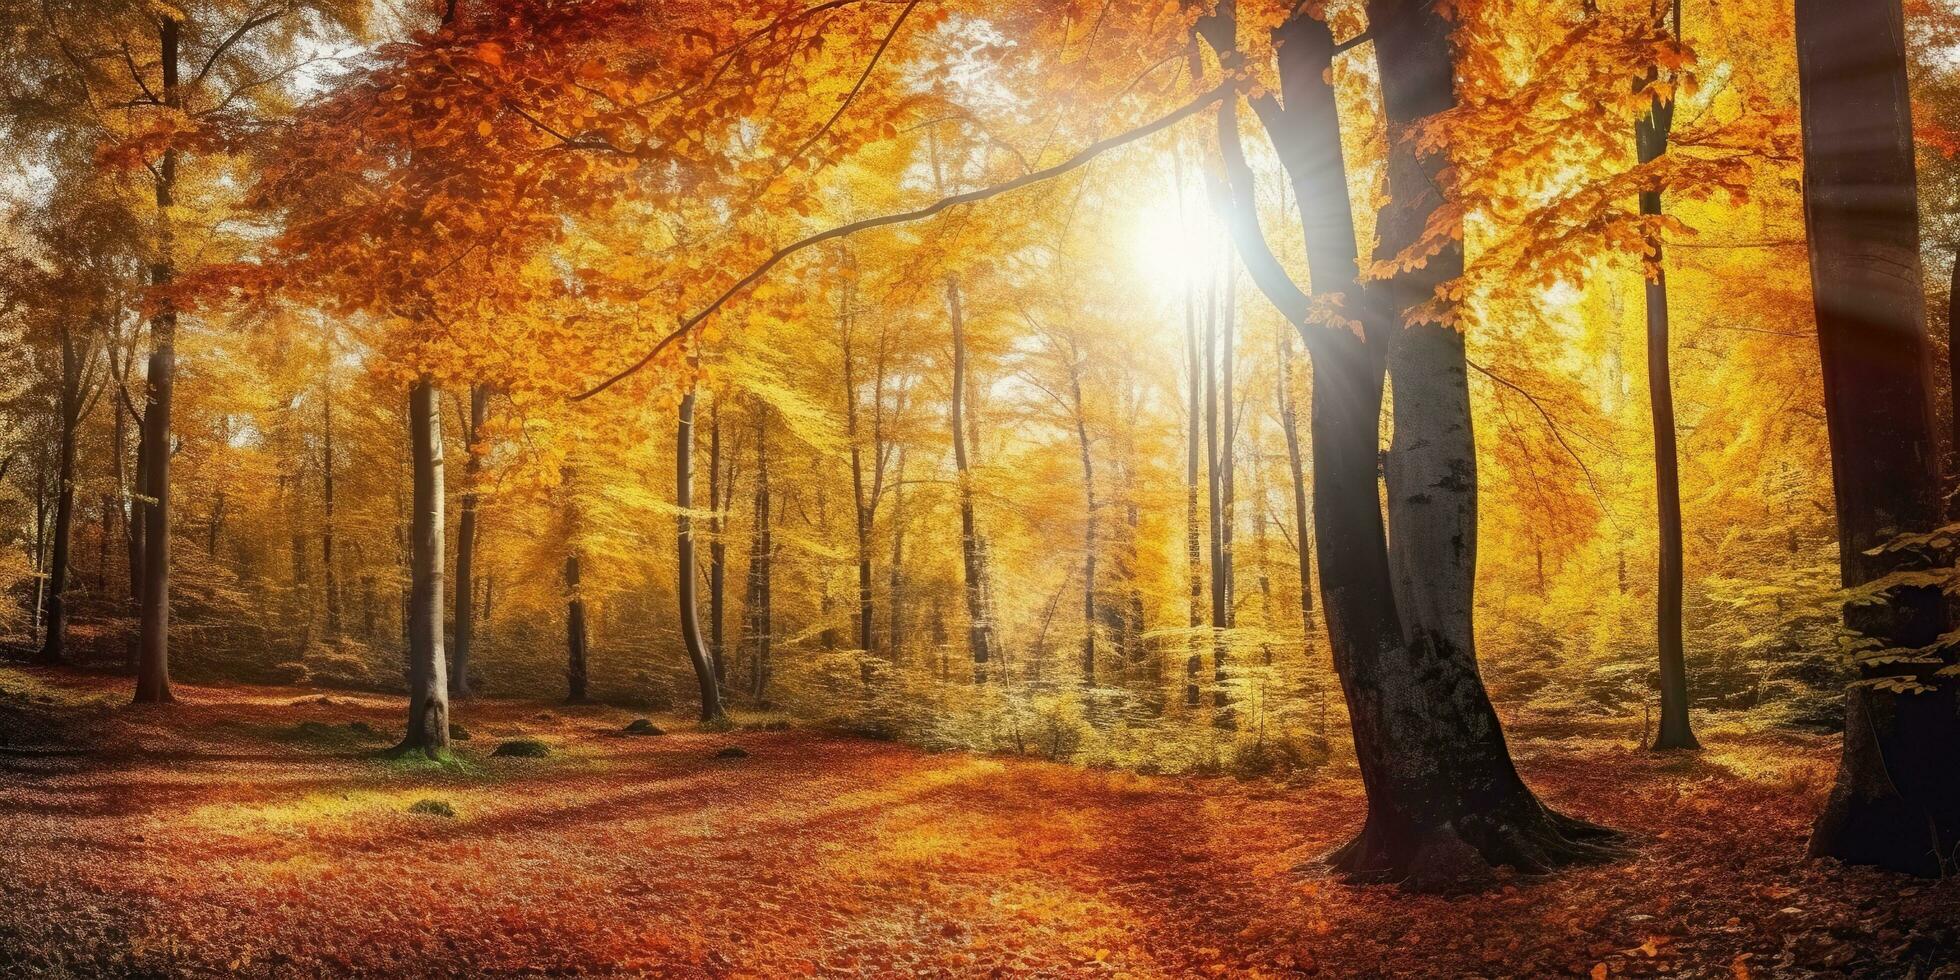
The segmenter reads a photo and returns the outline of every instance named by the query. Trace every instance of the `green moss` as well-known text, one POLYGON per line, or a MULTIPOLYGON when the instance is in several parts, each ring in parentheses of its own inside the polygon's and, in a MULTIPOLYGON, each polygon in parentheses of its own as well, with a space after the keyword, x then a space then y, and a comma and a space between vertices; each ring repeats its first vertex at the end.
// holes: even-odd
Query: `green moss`
POLYGON ((552 753, 546 744, 535 739, 519 738, 505 741, 499 744, 492 754, 496 757, 541 758, 548 756, 552 753))
POLYGON ((408 809, 411 813, 447 818, 456 818, 456 812, 453 806, 446 801, 435 799, 421 799, 412 804, 408 809))

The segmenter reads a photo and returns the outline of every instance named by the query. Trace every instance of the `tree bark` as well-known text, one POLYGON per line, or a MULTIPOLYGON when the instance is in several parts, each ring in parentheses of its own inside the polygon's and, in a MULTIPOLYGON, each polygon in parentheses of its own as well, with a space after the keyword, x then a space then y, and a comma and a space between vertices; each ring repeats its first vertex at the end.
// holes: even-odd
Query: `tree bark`
POLYGON ((567 665, 568 703, 582 703, 588 699, 588 682, 587 653, 588 648, 586 614, 581 589, 581 559, 575 549, 565 560, 564 575, 567 592, 567 665))
MULTIPOLYGON (((1645 286, 1648 378, 1653 425, 1658 523, 1657 637, 1660 693, 1660 724, 1652 748, 1656 750, 1694 750, 1700 747, 1690 724, 1688 679, 1684 653, 1682 516, 1674 405, 1670 364, 1670 321, 1666 275, 1660 233, 1654 229, 1646 241, 1651 253, 1645 286)), ((1644 165, 1667 153, 1674 112, 1674 101, 1654 97, 1648 115, 1636 123, 1636 157, 1644 165)), ((1659 189, 1641 192, 1639 200, 1640 213, 1656 220, 1664 213, 1659 189)), ((1680 26, 1679 0, 1673 6, 1673 30, 1678 37, 1680 26)), ((1657 73, 1650 72, 1646 83, 1658 81, 1657 73)))
POLYGON ((444 653, 444 483, 440 396, 434 382, 424 374, 410 388, 409 410, 412 492, 409 623, 409 675, 410 701, 407 730, 395 754, 419 753, 433 760, 446 756, 449 740, 447 665, 444 653))
POLYGON ((1081 680, 1084 686, 1093 686, 1095 682, 1095 611, 1097 552, 1097 518, 1093 461, 1086 421, 1086 408, 1081 380, 1081 354, 1071 336, 1068 347, 1069 363, 1068 367, 1080 461, 1083 473, 1084 515, 1083 634, 1081 650, 1081 680))
POLYGON ((767 444, 768 426, 768 408, 758 402, 756 409, 756 439, 757 483, 754 499, 753 537, 750 560, 751 596, 750 620, 753 645, 751 679, 751 695, 759 704, 765 700, 769 678, 772 631, 771 590, 773 547, 771 524, 770 474, 767 444))
POLYGON ((945 280, 953 347, 952 381, 950 387, 950 422, 957 475, 961 528, 962 565, 968 622, 968 644, 972 661, 974 682, 982 684, 988 683, 991 658, 991 624, 986 607, 986 570, 982 559, 974 498, 973 477, 965 428, 967 373, 967 354, 961 296, 957 279, 950 275, 945 280))
POLYGON ((711 402, 710 418, 709 483, 710 504, 713 515, 710 519, 711 539, 709 545, 709 641, 708 646, 718 687, 727 688, 727 662, 724 639, 726 552, 724 539, 728 502, 723 496, 733 494, 732 477, 725 486, 722 471, 721 435, 719 404, 718 398, 711 402))
POLYGON ((1187 364, 1189 377, 1186 467, 1185 536, 1188 588, 1188 627, 1185 698, 1186 708, 1195 709, 1201 704, 1201 676, 1202 664, 1200 632, 1203 625, 1204 579, 1204 557, 1199 520, 1199 495, 1201 435, 1205 381, 1210 369, 1201 356, 1194 287, 1187 279, 1185 291, 1187 364))
POLYGON ((50 560, 46 569, 46 586, 42 594, 43 643, 37 657, 40 663, 48 665, 60 664, 64 660, 66 619, 65 594, 71 557, 76 446, 86 397, 83 354, 77 347, 72 329, 64 322, 60 329, 62 376, 58 399, 59 427, 57 452, 55 497, 50 560))
POLYGON ((322 386, 323 427, 322 458, 323 519, 321 533, 321 547, 325 609, 324 622, 325 636, 330 643, 338 640, 342 629, 342 607, 336 563, 335 436, 333 421, 333 383, 332 368, 333 348, 330 338, 326 348, 327 364, 322 386))
MULTIPOLYGON (((149 361, 143 436, 147 469, 141 610, 139 620, 139 661, 135 702, 158 704, 175 701, 169 686, 168 644, 171 541, 169 537, 171 415, 175 366, 174 345, 177 315, 166 299, 151 320, 152 350, 149 361)), ((152 286, 168 287, 174 279, 170 211, 175 202, 176 150, 166 149, 155 174, 155 199, 162 230, 150 276, 152 286)), ((166 15, 160 19, 159 45, 165 106, 179 108, 178 86, 180 20, 166 15)))
POLYGON ((454 641, 452 671, 449 678, 450 696, 458 700, 468 700, 473 692, 470 678, 471 660, 474 649, 476 612, 474 587, 475 581, 474 570, 478 530, 479 495, 477 485, 482 463, 477 444, 487 419, 488 388, 478 383, 470 387, 465 432, 466 451, 465 470, 466 489, 462 495, 457 540, 454 641))
POLYGON ((699 685, 701 721, 718 722, 724 715, 713 664, 703 642, 697 606, 695 542, 692 532, 692 467, 691 463, 696 395, 690 389, 681 402, 676 448, 676 500, 680 513, 677 518, 678 532, 678 579, 677 586, 682 637, 699 685))
MULTIPOLYGON (((1465 451, 1469 438, 1460 338, 1453 345, 1434 324, 1401 358, 1397 411, 1412 411, 1411 424, 1448 441, 1425 455, 1444 464, 1434 480, 1451 496, 1431 527, 1402 514, 1393 562, 1387 545, 1376 473, 1385 347, 1412 343, 1397 315, 1429 294, 1441 256, 1424 275, 1385 284, 1382 297, 1338 276, 1355 265, 1354 231, 1338 156, 1339 133, 1326 71, 1334 47, 1324 25, 1298 15, 1280 29, 1311 43, 1282 44, 1282 90, 1288 104, 1259 108, 1296 188, 1309 254, 1318 289, 1362 300, 1334 307, 1359 316, 1367 342, 1345 328, 1318 326, 1314 301, 1292 283, 1262 237, 1231 103, 1220 114, 1220 145, 1225 155, 1229 227, 1254 280, 1302 335, 1312 358, 1312 437, 1315 527, 1323 606, 1336 670, 1343 685, 1369 808, 1360 836, 1327 857, 1350 880, 1399 882, 1415 891, 1459 891, 1486 886, 1494 864, 1536 873, 1570 861, 1609 857, 1612 833, 1544 808, 1517 777, 1469 647, 1449 642, 1469 628, 1446 614, 1467 608, 1465 567, 1473 567, 1474 538, 1435 537, 1436 528, 1458 526, 1475 490, 1465 451), (1414 553, 1434 562, 1427 579, 1415 581, 1407 632, 1392 571, 1414 571, 1414 553)), ((1454 100, 1447 23, 1423 0, 1377 0, 1368 6, 1392 136, 1454 100)), ((1396 140, 1389 161, 1391 203, 1380 226, 1382 254, 1395 254, 1418 235, 1441 198, 1435 182, 1441 161, 1419 161, 1409 140, 1396 140)), ((1214 18, 1199 27, 1220 51, 1229 51, 1232 35, 1214 18)), ((1421 457, 1405 460, 1403 491, 1416 471, 1421 457)), ((1400 493, 1389 500, 1391 516, 1410 502, 1400 493)))
POLYGON ((1312 633, 1316 628, 1311 574, 1313 550, 1308 528, 1313 515, 1308 506, 1304 460, 1299 434, 1296 401, 1291 389, 1293 349, 1290 337, 1282 332, 1280 336, 1278 360, 1280 377, 1276 386, 1282 431, 1287 449, 1294 519, 1294 530, 1300 588, 1300 602, 1304 643, 1310 650, 1312 633))
MULTIPOLYGON (((1806 178, 1803 187, 1840 538, 1842 582, 1852 588, 1923 564, 1914 551, 1870 552, 1900 535, 1928 532, 1940 523, 1940 485, 1933 425, 1930 343, 1926 331, 1917 209, 1917 190, 1902 11, 1897 0, 1860 4, 1799 0, 1795 7, 1806 178)), ((1847 691, 1844 748, 1838 778, 1809 842, 1810 854, 1926 876, 1948 873, 1960 848, 1960 768, 1953 764, 1952 747, 1960 742, 1960 695, 1954 678, 1934 675, 1954 658, 1942 653, 1927 664, 1863 665, 1860 682, 1847 691), (1930 691, 1902 695, 1873 685, 1888 682, 1927 685, 1930 691)), ((1845 605, 1845 623, 1852 632, 1886 650, 1926 648, 1945 632, 1949 616, 1937 587, 1901 587, 1884 593, 1881 602, 1845 605)))
POLYGON ((1229 264, 1229 254, 1224 267, 1225 283, 1223 303, 1218 312, 1221 361, 1215 412, 1219 415, 1220 442, 1214 459, 1219 501, 1214 522, 1217 543, 1214 554, 1213 618, 1214 628, 1213 665, 1215 724, 1228 729, 1235 724, 1228 685, 1229 632, 1234 626, 1235 583, 1234 578, 1235 481, 1236 469, 1235 343, 1236 325, 1237 268, 1229 264))

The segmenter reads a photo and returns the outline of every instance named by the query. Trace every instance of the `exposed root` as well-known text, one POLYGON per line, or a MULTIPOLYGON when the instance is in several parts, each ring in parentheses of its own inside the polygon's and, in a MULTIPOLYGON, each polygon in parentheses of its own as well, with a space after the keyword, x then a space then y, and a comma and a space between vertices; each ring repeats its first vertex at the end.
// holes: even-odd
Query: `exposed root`
POLYGON ((1531 801, 1508 815, 1470 814, 1436 827, 1400 834, 1391 833, 1372 818, 1354 839, 1324 856, 1323 864, 1354 885, 1393 883, 1413 892, 1453 894, 1483 890, 1496 884, 1496 867, 1507 867, 1526 875, 1545 875, 1563 866, 1604 863, 1626 855, 1624 833, 1564 815, 1531 801))

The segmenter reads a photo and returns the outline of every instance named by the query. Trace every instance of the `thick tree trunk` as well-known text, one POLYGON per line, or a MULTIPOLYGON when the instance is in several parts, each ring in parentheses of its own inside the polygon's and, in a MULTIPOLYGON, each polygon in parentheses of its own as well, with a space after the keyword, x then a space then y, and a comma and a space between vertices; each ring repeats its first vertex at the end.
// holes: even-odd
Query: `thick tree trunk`
POLYGON ((699 684, 701 720, 705 722, 719 721, 724 715, 712 662, 704 644, 698 617, 695 546, 689 512, 692 507, 692 468, 691 461, 696 395, 691 389, 681 401, 676 448, 676 502, 680 512, 678 518, 678 566, 677 587, 682 638, 699 684))
MULTIPOLYGON (((136 703, 167 703, 174 700, 169 683, 168 649, 170 570, 169 508, 170 504, 171 416, 175 366, 174 345, 177 316, 166 300, 151 320, 152 350, 149 361, 143 438, 146 444, 147 471, 142 586, 140 599, 138 676, 135 697, 136 703)), ((150 273, 151 285, 165 287, 175 280, 169 214, 174 204, 176 150, 167 149, 156 171, 155 200, 163 229, 150 273)), ((172 16, 161 17, 159 39, 165 104, 173 109, 178 106, 178 48, 180 21, 172 16)))
POLYGON ((409 622, 409 675, 410 701, 406 734, 396 750, 397 754, 420 753, 431 759, 443 758, 449 745, 449 709, 446 659, 444 653, 444 484, 440 397, 434 382, 425 374, 410 389, 409 410, 412 492, 409 622))
POLYGON ((586 614, 581 589, 581 559, 575 550, 565 561, 564 576, 567 593, 567 665, 568 703, 582 703, 588 699, 588 683, 587 653, 588 649, 586 614))
POLYGON ((961 296, 957 280, 949 275, 945 283, 953 346, 953 374, 950 390, 950 422, 957 475, 961 528, 962 564, 966 607, 968 615, 968 644, 976 683, 987 684, 992 656, 991 625, 986 608, 986 572, 981 553, 974 498, 973 477, 965 428, 967 371, 967 354, 961 296))
MULTIPOLYGON (((1683 634, 1683 541, 1678 459, 1670 360, 1670 322, 1667 285, 1660 234, 1656 231, 1649 236, 1649 270, 1645 286, 1648 377, 1653 426, 1658 524, 1657 641, 1659 666, 1660 722, 1652 748, 1656 750, 1692 750, 1700 747, 1691 727, 1683 634)), ((1636 156, 1642 165, 1656 160, 1667 152, 1674 111, 1674 100, 1654 98, 1648 115, 1636 124, 1636 156)), ((1639 202, 1641 214, 1657 220, 1663 213, 1661 191, 1642 191, 1639 202)), ((1679 32, 1679 2, 1673 8, 1674 31, 1679 32)))
MULTIPOLYGON (((1895 0, 1861 4, 1797 0, 1796 19, 1806 178, 1803 186, 1840 537, 1842 580, 1847 587, 1869 583, 1918 561, 1910 552, 1868 553, 1900 535, 1930 531, 1940 523, 1940 485, 1933 430, 1931 360, 1923 303, 1914 159, 1901 5, 1895 0)), ((1848 693, 1844 749, 1838 779, 1810 840, 1809 853, 1926 876, 1950 872, 1960 847, 1960 768, 1953 765, 1953 746, 1960 743, 1960 687, 1937 664, 1869 666, 1848 693), (1890 677, 1895 684, 1922 683, 1933 690, 1903 695, 1871 685, 1890 677)), ((1947 627, 1947 611, 1937 588, 1897 588, 1881 602, 1845 606, 1846 626, 1884 649, 1932 645, 1947 627)))
MULTIPOLYGON (((1343 318, 1359 312, 1367 342, 1345 329, 1318 326, 1313 301, 1292 284, 1260 235, 1233 113, 1221 112, 1220 141, 1232 190, 1229 225, 1256 282, 1299 329, 1312 357, 1312 440, 1317 559, 1330 644, 1346 698, 1370 812, 1358 838, 1329 855, 1329 863, 1355 881, 1397 881, 1414 890, 1453 891, 1485 886, 1493 864, 1535 873, 1570 861, 1608 856, 1611 833, 1543 808, 1517 776, 1467 642, 1469 569, 1474 567, 1473 526, 1466 526, 1474 494, 1460 338, 1434 324, 1405 332, 1399 314, 1429 296, 1441 255, 1420 275, 1388 284, 1383 298, 1338 275, 1353 267, 1355 239, 1325 63, 1305 55, 1333 50, 1324 26, 1298 16, 1280 29, 1311 42, 1283 44, 1282 89, 1288 104, 1260 108, 1295 185, 1312 267, 1322 294, 1344 293, 1343 318), (1403 469, 1390 514, 1433 489, 1449 496, 1424 502, 1432 510, 1399 516, 1394 562, 1390 562, 1376 474, 1385 346, 1402 347, 1397 385, 1397 439, 1406 439, 1401 419, 1443 441, 1394 465, 1403 469), (1404 624, 1392 571, 1413 572, 1417 554, 1431 562, 1423 578, 1408 583, 1413 612, 1404 624), (1441 487, 1410 486, 1422 471, 1441 487)), ((1453 101, 1448 26, 1424 0, 1376 0, 1369 8, 1392 137, 1453 101)), ((1390 153, 1390 204, 1379 227, 1383 254, 1396 254, 1418 235, 1442 197, 1434 183, 1441 161, 1419 162, 1408 140, 1397 140, 1390 153)), ((1214 20, 1200 27, 1221 51, 1231 41, 1214 20)))
POLYGON ((481 457, 476 445, 487 419, 488 388, 480 384, 470 387, 465 432, 466 453, 465 472, 466 487, 462 497, 457 539, 454 640, 453 660, 449 681, 451 698, 466 700, 472 695, 470 676, 471 659, 475 651, 475 592, 474 562, 478 537, 478 514, 479 498, 477 482, 481 469, 481 457))

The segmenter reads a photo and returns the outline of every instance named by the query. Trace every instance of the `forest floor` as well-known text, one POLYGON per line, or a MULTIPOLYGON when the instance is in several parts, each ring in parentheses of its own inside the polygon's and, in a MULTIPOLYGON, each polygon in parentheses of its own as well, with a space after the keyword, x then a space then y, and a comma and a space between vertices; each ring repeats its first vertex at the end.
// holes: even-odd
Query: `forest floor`
POLYGON ((1551 804, 1638 835, 1629 859, 1455 899, 1339 885, 1309 863, 1357 829, 1364 808, 1357 778, 1338 767, 1295 783, 1134 776, 1030 760, 942 753, 803 730, 709 731, 666 717, 659 737, 621 735, 629 711, 484 700, 458 709, 472 735, 449 764, 390 762, 377 756, 401 725, 397 699, 292 688, 183 686, 173 708, 128 709, 122 678, 0 670, 0 975, 326 975, 975 976, 1960 976, 1960 882, 1926 883, 1800 859, 1806 828, 1832 773, 1834 738, 1711 732, 1701 756, 1652 757, 1614 737, 1513 728, 1520 768, 1551 804), (524 736, 548 745, 545 758, 492 757, 499 741, 524 736))

